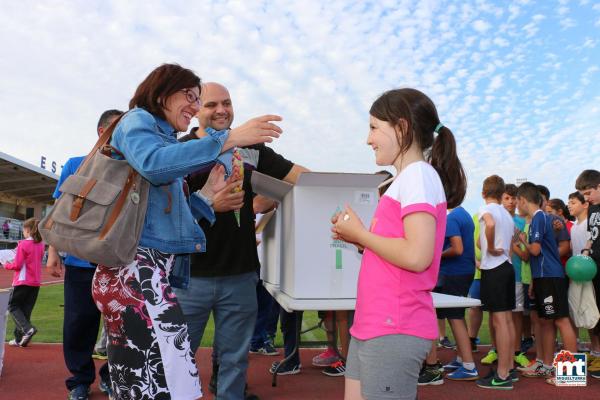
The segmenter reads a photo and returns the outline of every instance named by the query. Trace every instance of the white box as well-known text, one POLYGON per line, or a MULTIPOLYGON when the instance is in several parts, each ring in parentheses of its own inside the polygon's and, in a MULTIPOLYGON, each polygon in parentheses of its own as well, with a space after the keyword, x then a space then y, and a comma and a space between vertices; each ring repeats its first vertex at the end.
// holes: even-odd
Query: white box
POLYGON ((262 278, 271 285, 279 285, 281 291, 292 298, 301 299, 355 299, 358 274, 362 257, 358 252, 355 246, 332 239, 330 219, 336 211, 342 211, 347 203, 360 217, 368 228, 378 202, 378 194, 377 187, 385 177, 374 174, 326 173, 302 173, 295 186, 256 172, 252 172, 252 185, 255 193, 261 194, 280 202, 277 212, 263 231, 262 278))

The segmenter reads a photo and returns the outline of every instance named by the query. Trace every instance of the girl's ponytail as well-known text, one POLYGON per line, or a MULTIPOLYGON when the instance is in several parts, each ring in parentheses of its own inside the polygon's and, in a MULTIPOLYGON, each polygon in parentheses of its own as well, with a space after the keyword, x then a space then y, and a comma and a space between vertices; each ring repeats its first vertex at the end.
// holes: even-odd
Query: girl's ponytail
POLYGON ((448 208, 454 208, 460 205, 463 201, 466 194, 466 190, 467 182, 465 173, 457 154, 454 136, 450 129, 442 125, 437 131, 438 133, 433 142, 430 155, 430 163, 437 171, 441 179, 445 192, 448 208))
POLYGON ((31 236, 35 243, 38 243, 42 241, 42 238, 40 233, 38 229, 39 222, 40 221, 34 218, 30 218, 25 221, 24 220, 23 227, 29 229, 30 233, 31 236))
POLYGON ((466 194, 466 176, 456 152, 456 144, 453 133, 440 122, 436 107, 429 97, 419 90, 407 88, 389 90, 383 94, 371 105, 370 114, 377 119, 388 122, 396 128, 396 137, 402 154, 406 152, 415 141, 418 145, 426 159, 435 169, 440 176, 445 192, 448 208, 454 208, 461 204, 466 194), (407 135, 401 135, 397 127, 402 120, 407 124, 407 135), (438 137, 433 137, 436 132, 438 137))

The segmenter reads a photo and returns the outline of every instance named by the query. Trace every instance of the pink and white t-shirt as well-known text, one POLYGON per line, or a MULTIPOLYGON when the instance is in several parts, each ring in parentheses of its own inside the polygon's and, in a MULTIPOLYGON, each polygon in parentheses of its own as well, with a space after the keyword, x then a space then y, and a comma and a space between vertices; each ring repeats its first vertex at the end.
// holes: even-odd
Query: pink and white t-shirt
POLYGON ((356 308, 354 322, 350 332, 356 339, 365 340, 392 334, 404 334, 433 340, 439 336, 435 311, 430 293, 437 281, 446 224, 446 201, 443 187, 438 174, 430 164, 421 161, 410 164, 396 178, 380 200, 371 224, 370 231, 384 237, 405 237, 403 218, 415 212, 425 212, 431 214, 436 220, 434 256, 431 265, 424 271, 419 273, 410 271, 394 265, 377 255, 368 248, 364 251, 359 275, 356 308))

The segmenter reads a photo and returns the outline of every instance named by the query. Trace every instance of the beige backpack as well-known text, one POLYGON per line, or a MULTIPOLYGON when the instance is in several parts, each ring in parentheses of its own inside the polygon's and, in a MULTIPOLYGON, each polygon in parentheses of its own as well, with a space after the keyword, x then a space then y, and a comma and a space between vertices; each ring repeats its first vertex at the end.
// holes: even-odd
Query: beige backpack
POLYGON ((119 116, 107 129, 81 164, 76 173, 68 177, 59 189, 62 193, 49 213, 39 224, 41 234, 45 242, 58 249, 90 262, 110 266, 127 265, 133 261, 141 235, 146 212, 149 188, 149 182, 140 176, 126 161, 112 158, 113 152, 123 155, 109 144, 115 127, 123 116, 119 116))

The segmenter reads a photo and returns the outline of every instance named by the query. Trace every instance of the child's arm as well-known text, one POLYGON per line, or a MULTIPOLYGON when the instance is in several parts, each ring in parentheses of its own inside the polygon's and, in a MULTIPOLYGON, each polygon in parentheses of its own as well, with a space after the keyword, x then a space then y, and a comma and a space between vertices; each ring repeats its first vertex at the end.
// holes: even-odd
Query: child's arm
POLYGON ((25 261, 26 255, 24 247, 21 242, 18 243, 15 259, 11 262, 4 264, 6 270, 13 270, 17 271, 21 270, 23 266, 25 261))
POLYGON ((519 238, 522 244, 523 244, 530 255, 537 256, 541 253, 541 244, 537 242, 532 242, 534 243, 529 244, 524 236, 524 232, 519 235, 519 238))
POLYGON ((488 248, 487 247, 487 252, 495 256, 503 255, 503 249, 495 249, 495 222, 493 218, 490 213, 486 213, 481 216, 485 223, 485 236, 488 248))
POLYGON ((408 215, 403 219, 405 238, 393 238, 383 237, 368 231, 354 212, 350 207, 346 207, 345 213, 338 217, 332 230, 335 238, 367 248, 395 266, 414 272, 421 272, 429 267, 433 259, 436 228, 436 221, 433 215, 423 212, 416 212, 408 215))
POLYGON ((587 240, 587 241, 584 247, 581 251, 581 253, 586 255, 589 256, 591 252, 592 242, 591 240, 587 240))
POLYGON ((521 247, 522 245, 519 240, 519 242, 513 242, 512 245, 512 249, 515 254, 522 260, 527 262, 529 259, 530 254, 529 253, 526 249, 525 247, 521 247))
POLYGON ((450 247, 446 249, 446 250, 442 252, 441 257, 444 258, 458 257, 463 254, 464 248, 461 236, 451 236, 449 239, 450 247))
POLYGON ((558 242, 558 247, 559 255, 560 257, 564 257, 568 255, 570 252, 570 240, 564 240, 558 242))

